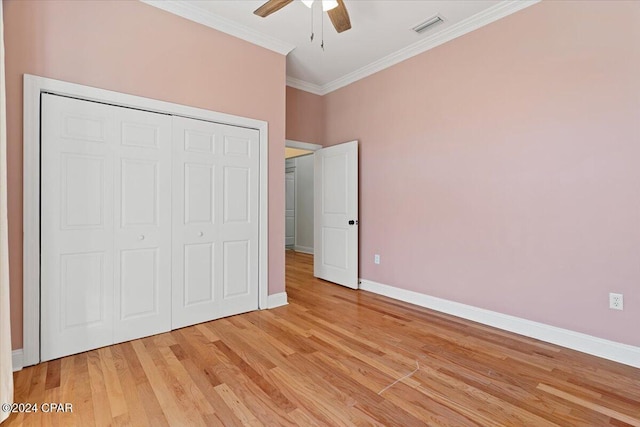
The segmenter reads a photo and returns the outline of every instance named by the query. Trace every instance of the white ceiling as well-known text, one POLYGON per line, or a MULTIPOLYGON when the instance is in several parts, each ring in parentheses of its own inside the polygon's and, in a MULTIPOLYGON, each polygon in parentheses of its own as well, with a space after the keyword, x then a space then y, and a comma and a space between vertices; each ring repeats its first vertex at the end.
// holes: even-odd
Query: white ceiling
POLYGON ((150 4, 282 53, 287 53, 287 80, 289 85, 320 94, 329 92, 482 26, 530 5, 537 1, 458 0, 344 0, 353 28, 340 34, 335 31, 326 13, 320 13, 320 4, 316 2, 314 12, 314 41, 310 42, 311 26, 311 11, 298 0, 265 18, 255 16, 252 12, 267 0, 180 0, 164 1, 142 0, 150 4), (421 35, 410 29, 437 14, 445 20, 421 35), (320 48, 321 34, 324 27, 324 51, 320 48))

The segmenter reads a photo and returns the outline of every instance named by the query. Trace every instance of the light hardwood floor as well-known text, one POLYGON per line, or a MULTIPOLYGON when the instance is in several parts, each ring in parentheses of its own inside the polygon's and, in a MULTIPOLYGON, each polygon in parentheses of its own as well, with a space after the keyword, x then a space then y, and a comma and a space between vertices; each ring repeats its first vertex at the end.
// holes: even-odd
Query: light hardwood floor
POLYGON ((15 414, 1 427, 22 425, 93 426, 302 425, 353 425, 544 426, 549 425, 640 426, 640 370, 445 315, 361 291, 354 291, 312 278, 312 257, 287 251, 287 288, 290 305, 276 309, 244 314, 76 355, 30 367, 15 374, 16 402, 72 402, 73 414, 15 414), (414 374, 387 388, 390 384, 417 369, 414 374))

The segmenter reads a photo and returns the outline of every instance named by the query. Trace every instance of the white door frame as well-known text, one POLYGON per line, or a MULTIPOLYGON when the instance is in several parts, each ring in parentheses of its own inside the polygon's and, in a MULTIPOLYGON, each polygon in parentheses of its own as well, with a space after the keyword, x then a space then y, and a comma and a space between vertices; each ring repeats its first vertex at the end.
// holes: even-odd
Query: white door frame
POLYGON ((25 74, 24 76, 23 147, 23 287, 23 367, 40 363, 40 97, 43 92, 165 114, 174 115, 255 129, 260 133, 259 143, 260 147, 259 164, 260 173, 259 196, 259 309, 266 309, 268 292, 268 122, 142 97, 25 74))
POLYGON ((324 147, 318 144, 317 144, 298 141, 292 140, 287 140, 289 139, 285 140, 285 145, 286 147, 302 149, 312 151, 316 151, 323 148, 324 147))

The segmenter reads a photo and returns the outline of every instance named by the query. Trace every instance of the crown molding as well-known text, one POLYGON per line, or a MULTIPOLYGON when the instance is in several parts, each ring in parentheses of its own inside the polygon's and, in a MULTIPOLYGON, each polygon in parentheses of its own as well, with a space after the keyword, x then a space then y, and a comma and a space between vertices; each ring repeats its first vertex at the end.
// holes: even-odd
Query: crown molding
POLYGON ((308 92, 317 95, 322 95, 326 94, 322 86, 307 82, 306 81, 287 76, 286 81, 287 86, 291 87, 308 92))
POLYGON ((206 26, 252 43, 283 55, 286 55, 294 49, 295 45, 290 44, 264 34, 219 16, 186 2, 178 0, 139 0, 144 3, 206 26))
MULTIPOLYGON (((429 36, 421 40, 330 82, 323 85, 314 84, 297 78, 287 77, 287 86, 318 95, 324 95, 378 72, 470 32, 535 4, 541 0, 505 0, 481 12, 429 36)), ((281 54, 286 55, 294 49, 295 45, 271 37, 195 6, 191 3, 181 0, 139 0, 144 3, 166 11, 257 45, 281 54)))
POLYGON ((319 95, 325 95, 350 84, 401 62, 477 29, 537 3, 541 0, 506 0, 453 25, 435 33, 423 39, 357 70, 347 74, 324 85, 314 85, 298 79, 287 78, 287 85, 319 95))

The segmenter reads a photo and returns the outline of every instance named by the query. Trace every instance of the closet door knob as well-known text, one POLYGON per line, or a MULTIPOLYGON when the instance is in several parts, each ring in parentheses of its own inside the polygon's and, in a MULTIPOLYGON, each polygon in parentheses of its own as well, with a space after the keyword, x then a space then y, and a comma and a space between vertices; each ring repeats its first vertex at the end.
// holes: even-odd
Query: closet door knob
POLYGON ((205 234, 201 231, 199 231, 198 234, 199 237, 201 237, 205 234))
POLYGON ((145 236, 141 234, 142 235, 139 235, 138 239, 142 241, 143 240, 145 239, 145 236))

